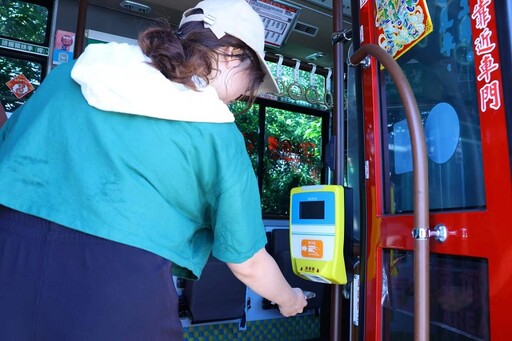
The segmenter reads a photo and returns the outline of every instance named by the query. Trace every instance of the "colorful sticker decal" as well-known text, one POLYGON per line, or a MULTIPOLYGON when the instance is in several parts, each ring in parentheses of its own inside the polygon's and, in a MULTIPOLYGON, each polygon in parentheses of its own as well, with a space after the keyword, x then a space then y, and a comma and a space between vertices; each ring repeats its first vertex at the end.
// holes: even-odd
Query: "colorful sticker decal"
POLYGON ((18 76, 12 79, 5 84, 9 87, 9 88, 18 99, 20 99, 35 89, 28 79, 22 74, 19 74, 18 76))
POLYGON ((379 46, 386 50, 390 56, 397 59, 427 35, 432 32, 433 28, 432 22, 426 5, 425 0, 377 0, 376 26, 379 46))
POLYGON ((58 65, 69 61, 73 59, 73 55, 75 39, 75 33, 61 30, 57 30, 55 34, 55 40, 53 52, 53 65, 58 65))
POLYGON ((321 259, 323 256, 323 244, 322 240, 311 240, 303 239, 301 242, 301 256, 305 258, 316 258, 321 259))

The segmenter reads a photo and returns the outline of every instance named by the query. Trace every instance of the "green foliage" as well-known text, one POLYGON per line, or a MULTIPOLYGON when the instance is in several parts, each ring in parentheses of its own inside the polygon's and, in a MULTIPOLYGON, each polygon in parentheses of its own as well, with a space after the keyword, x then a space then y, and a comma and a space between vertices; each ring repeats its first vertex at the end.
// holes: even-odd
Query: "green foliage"
POLYGON ((0 35, 18 40, 36 43, 40 44, 44 43, 48 24, 48 9, 45 7, 23 1, 5 0, 0 0, 0 35))
MULTIPOLYGON (((289 211, 289 192, 294 187, 315 184, 319 184, 322 171, 321 155, 322 137, 322 118, 265 106, 265 131, 261 132, 265 139, 263 163, 264 167, 263 174, 259 174, 262 178, 262 184, 261 197, 263 214, 268 215, 286 216, 289 211)), ((259 105, 254 105, 252 111, 245 114, 236 116, 236 122, 246 141, 246 147, 256 173, 260 161, 258 155, 260 146, 258 130, 259 124, 259 105)), ((246 104, 235 103, 231 105, 231 111, 236 112, 246 104)))
POLYGON ((230 105, 231 111, 235 113, 235 122, 243 135, 246 143, 246 148, 252 164, 254 171, 257 172, 258 164, 259 137, 258 133, 259 127, 259 105, 255 104, 252 107, 248 112, 241 114, 237 114, 246 108, 246 102, 238 101, 230 105))
POLYGON ((262 196, 263 213, 275 215, 287 215, 289 211, 289 193, 292 188, 306 185, 319 184, 322 167, 321 163, 322 129, 322 118, 273 108, 267 108, 265 132, 267 142, 264 160, 264 170, 262 196))

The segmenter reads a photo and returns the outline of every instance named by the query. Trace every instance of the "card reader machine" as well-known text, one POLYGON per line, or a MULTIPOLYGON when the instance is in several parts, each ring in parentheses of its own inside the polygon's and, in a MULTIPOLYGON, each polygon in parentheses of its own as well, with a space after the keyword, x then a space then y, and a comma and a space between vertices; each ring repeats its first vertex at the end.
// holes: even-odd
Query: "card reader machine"
POLYGON ((294 273, 303 278, 317 282, 337 284, 346 284, 349 279, 352 268, 350 264, 346 264, 350 259, 352 240, 352 190, 339 185, 316 185, 295 188, 291 190, 290 207, 290 234, 291 260, 294 273))

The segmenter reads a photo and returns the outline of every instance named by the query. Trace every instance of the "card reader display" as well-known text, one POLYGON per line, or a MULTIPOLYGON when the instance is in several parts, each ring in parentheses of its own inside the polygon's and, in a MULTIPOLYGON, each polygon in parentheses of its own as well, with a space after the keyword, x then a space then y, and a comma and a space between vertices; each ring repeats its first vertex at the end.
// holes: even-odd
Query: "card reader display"
POLYGON ((345 268, 344 252, 345 198, 345 187, 336 185, 319 185, 317 186, 306 186, 292 189, 290 203, 290 244, 293 271, 299 276, 313 281, 326 283, 341 284, 347 284, 347 276, 345 268))
POLYGON ((300 201, 299 204, 299 219, 324 219, 325 215, 325 201, 300 201))

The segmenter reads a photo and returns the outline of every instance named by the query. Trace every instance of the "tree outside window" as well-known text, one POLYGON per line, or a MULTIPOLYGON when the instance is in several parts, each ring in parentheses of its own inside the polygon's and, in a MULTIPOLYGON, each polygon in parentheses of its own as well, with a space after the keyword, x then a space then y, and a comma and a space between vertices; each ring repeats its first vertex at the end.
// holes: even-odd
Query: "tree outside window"
MULTIPOLYGON (((286 217, 289 212, 289 195, 292 188, 300 186, 320 184, 322 180, 323 168, 323 137, 325 116, 309 114, 304 108, 295 107, 295 110, 282 109, 263 104, 255 104, 249 112, 243 114, 235 115, 237 124, 245 139, 247 151, 259 180, 263 215, 269 217, 286 217), (264 120, 263 125, 260 120, 260 116, 264 120)), ((246 106, 244 102, 238 102, 231 105, 231 110, 236 113, 246 106)))

